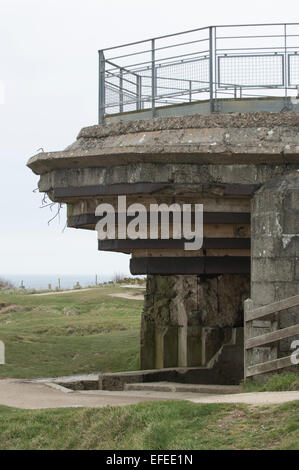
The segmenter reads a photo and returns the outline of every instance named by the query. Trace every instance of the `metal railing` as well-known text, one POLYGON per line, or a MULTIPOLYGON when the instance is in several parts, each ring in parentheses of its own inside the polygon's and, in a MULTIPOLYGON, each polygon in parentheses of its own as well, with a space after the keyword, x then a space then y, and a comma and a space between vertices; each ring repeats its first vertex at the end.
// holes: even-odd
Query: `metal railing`
POLYGON ((275 24, 233 25, 212 26, 109 48, 99 51, 99 122, 103 122, 105 115, 149 109, 155 117, 157 107, 189 103, 208 99, 210 112, 218 111, 218 99, 229 98, 284 96, 287 105, 289 97, 298 95, 299 85, 299 23, 275 24))

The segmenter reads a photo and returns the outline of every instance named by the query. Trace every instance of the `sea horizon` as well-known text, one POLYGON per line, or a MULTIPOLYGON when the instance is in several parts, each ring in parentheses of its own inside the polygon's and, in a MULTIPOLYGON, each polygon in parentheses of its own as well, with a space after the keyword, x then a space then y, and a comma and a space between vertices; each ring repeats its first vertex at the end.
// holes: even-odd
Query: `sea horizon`
MULTIPOLYGON (((9 281, 17 288, 23 286, 27 289, 32 289, 41 290, 48 289, 50 284, 52 289, 54 289, 60 285, 60 289, 72 289, 78 281, 81 287, 92 286, 101 283, 110 281, 114 278, 115 274, 93 274, 89 275, 83 274, 62 274, 58 275, 52 274, 7 274, 0 274, 0 278, 9 281)), ((131 277, 131 274, 125 274, 126 277, 131 277)))

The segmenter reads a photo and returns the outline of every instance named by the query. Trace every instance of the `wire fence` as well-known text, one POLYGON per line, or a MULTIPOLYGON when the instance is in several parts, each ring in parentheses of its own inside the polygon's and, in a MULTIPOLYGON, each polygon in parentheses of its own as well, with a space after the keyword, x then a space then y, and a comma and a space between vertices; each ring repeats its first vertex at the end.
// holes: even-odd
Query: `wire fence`
POLYGON ((224 98, 235 98, 283 96, 287 103, 288 97, 297 96, 299 88, 299 23, 282 24, 237 25, 229 26, 213 26, 104 49, 99 51, 99 122, 103 122, 105 115, 150 109, 155 117, 157 107, 190 103, 208 99, 210 111, 216 111, 218 100, 224 98))

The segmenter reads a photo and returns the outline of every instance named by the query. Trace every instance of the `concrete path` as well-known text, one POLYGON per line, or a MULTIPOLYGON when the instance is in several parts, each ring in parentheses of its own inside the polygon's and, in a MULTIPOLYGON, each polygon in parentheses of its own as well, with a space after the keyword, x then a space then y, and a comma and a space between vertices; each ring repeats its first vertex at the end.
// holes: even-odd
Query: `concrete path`
POLYGON ((0 405, 3 405, 25 409, 61 408, 78 407, 88 407, 121 406, 147 401, 164 400, 187 400, 194 403, 241 403, 253 405, 262 405, 279 404, 295 400, 299 400, 299 391, 289 392, 273 392, 245 393, 226 395, 220 395, 172 392, 159 392, 149 391, 145 392, 135 391, 114 392, 108 391, 78 391, 74 392, 54 384, 35 383, 12 379, 0 380, 0 405))

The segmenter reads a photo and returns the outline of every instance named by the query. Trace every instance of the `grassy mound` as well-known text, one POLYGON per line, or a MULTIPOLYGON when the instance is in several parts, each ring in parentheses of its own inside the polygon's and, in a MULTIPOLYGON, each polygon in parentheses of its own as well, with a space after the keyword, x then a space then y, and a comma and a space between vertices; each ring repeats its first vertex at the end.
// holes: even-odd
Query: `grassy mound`
MULTIPOLYGON (((5 343, 6 355, 6 365, 0 365, 0 377, 28 378, 53 376, 104 371, 113 371, 134 370, 138 369, 139 339, 140 320, 143 302, 139 300, 119 298, 110 295, 116 293, 127 293, 126 289, 116 286, 104 286, 87 291, 62 294, 37 296, 19 293, 0 293, 0 340, 5 343)), ((128 289, 129 294, 135 293, 134 289, 128 289)))

